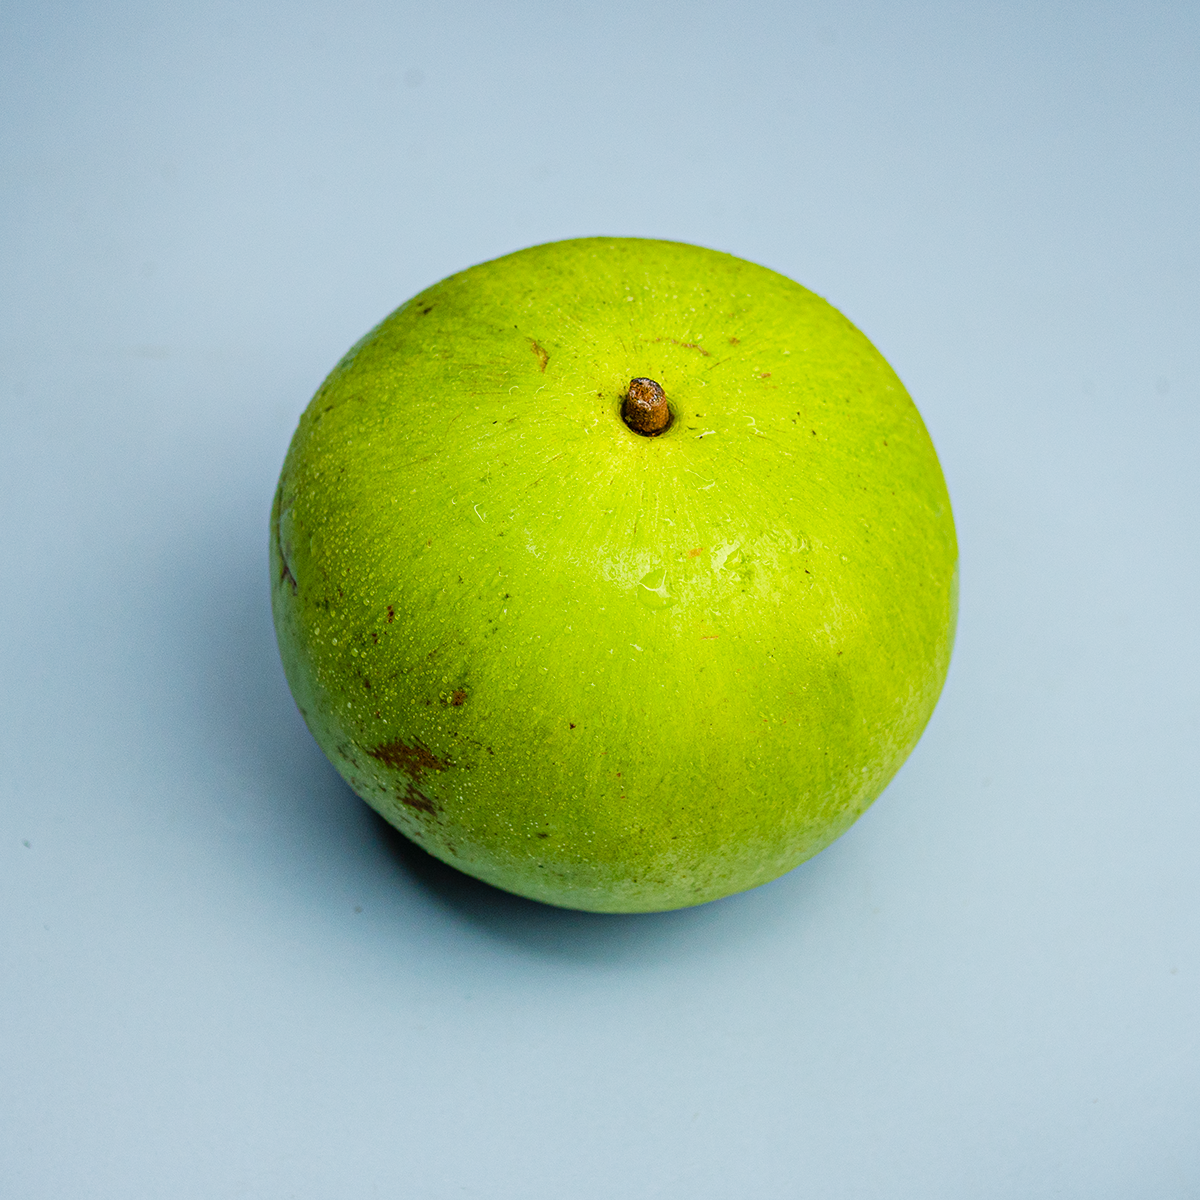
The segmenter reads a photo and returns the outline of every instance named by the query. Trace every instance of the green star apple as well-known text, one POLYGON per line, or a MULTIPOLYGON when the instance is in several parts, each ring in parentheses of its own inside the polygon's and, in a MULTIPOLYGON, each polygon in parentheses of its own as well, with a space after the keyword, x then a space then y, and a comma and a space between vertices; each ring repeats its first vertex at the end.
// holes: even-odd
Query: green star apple
POLYGON ((915 744, 933 709, 948 667, 956 618, 957 550, 950 504, 932 443, 903 385, 867 339, 830 305, 786 277, 720 252, 656 240, 593 238, 537 246, 455 274, 403 305, 346 353, 307 407, 286 457, 271 517, 272 608, 290 689, 317 741, 353 789, 398 829, 438 858, 504 889, 564 907, 621 913, 699 904, 774 879, 838 838, 884 788, 915 744))

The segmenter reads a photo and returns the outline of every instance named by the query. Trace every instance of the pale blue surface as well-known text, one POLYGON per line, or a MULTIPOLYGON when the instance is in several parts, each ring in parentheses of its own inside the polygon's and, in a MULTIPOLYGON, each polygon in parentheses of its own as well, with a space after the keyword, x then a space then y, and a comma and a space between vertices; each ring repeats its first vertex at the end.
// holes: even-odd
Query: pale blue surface
POLYGON ((23 1198, 415 1197, 727 1200, 1195 1197, 1200 1191, 1200 788, 1200 468, 1200 9, 1193 5, 1004 6, 591 5, 42 5, 21 0, 0 11, 0 1195, 23 1198), (316 750, 290 702, 274 650, 266 587, 266 514, 287 440, 308 397, 345 348, 400 301, 453 270, 537 241, 597 232, 668 237, 724 248, 792 275, 838 304, 886 353, 917 399, 941 454, 959 520, 963 585, 959 642, 947 689, 924 741, 878 805, 831 850, 772 886, 698 910, 643 918, 588 918, 512 899, 420 859, 348 792, 316 750))

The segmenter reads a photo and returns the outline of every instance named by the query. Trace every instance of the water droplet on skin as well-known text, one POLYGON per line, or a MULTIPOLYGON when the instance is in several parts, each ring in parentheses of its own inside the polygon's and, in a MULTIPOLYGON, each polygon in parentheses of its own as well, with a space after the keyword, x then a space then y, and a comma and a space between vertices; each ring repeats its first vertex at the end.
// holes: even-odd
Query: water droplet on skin
POLYGON ((665 568, 658 568, 649 572, 641 579, 637 590, 639 599, 644 606, 653 609, 659 609, 667 607, 675 602, 675 597, 668 593, 665 568))

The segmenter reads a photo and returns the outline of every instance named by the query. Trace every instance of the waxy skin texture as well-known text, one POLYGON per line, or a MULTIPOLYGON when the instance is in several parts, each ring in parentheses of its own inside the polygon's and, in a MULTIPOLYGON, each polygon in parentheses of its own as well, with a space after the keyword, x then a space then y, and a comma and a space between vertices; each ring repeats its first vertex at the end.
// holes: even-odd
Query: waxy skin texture
POLYGON ((957 549, 949 499, 931 440, 902 383, 864 336, 829 304, 783 276, 728 255, 677 243, 598 237, 534 247, 453 275, 405 303, 347 353, 308 405, 287 454, 271 516, 271 579, 276 630, 287 678, 310 730, 349 785, 392 824, 436 857, 499 887, 560 906, 599 911, 651 911, 697 904, 771 880, 830 844, 877 798, 915 744, 935 705, 951 658, 957 602, 957 549), (667 428, 646 437, 622 419, 633 380, 648 412, 656 383, 670 408, 667 428))

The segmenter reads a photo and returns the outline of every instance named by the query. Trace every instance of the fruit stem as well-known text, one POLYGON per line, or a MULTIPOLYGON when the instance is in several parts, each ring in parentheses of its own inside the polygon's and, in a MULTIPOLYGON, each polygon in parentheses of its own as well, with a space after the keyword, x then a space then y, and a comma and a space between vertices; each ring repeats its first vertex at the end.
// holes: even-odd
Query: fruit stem
POLYGON ((671 423, 671 413, 662 388, 657 382, 648 378, 639 377, 631 379, 622 410, 622 418, 630 429, 643 436, 656 436, 664 431, 671 423))

